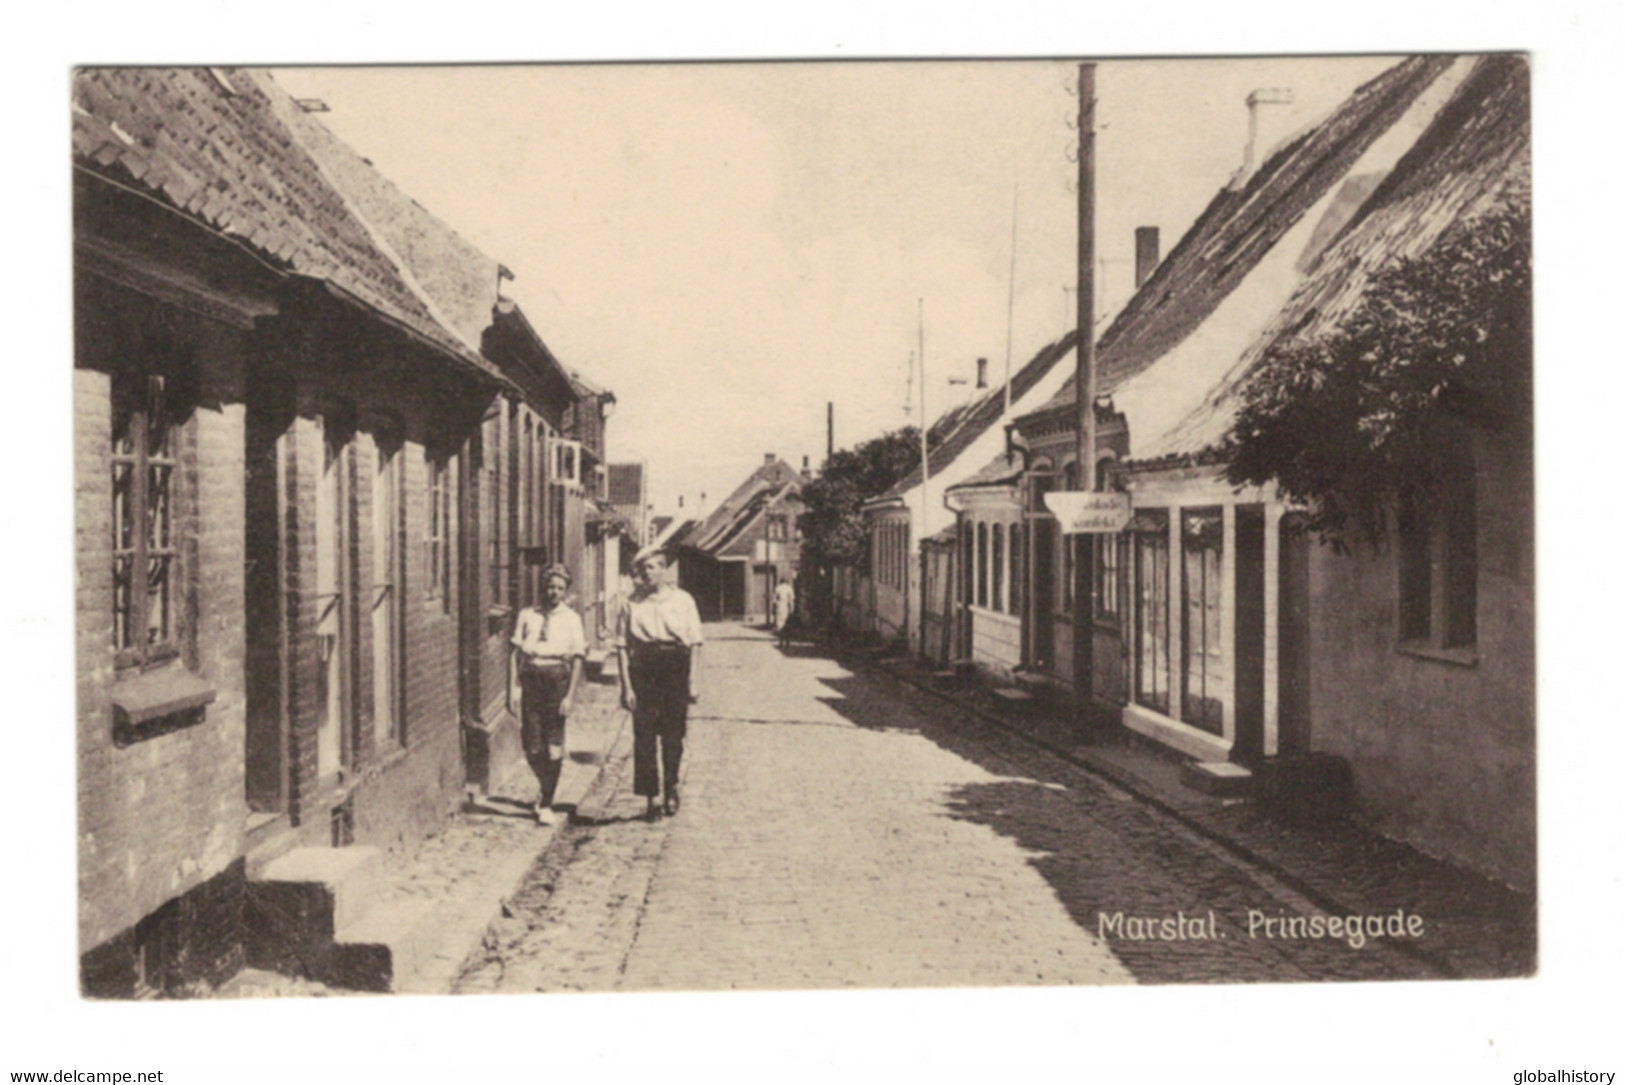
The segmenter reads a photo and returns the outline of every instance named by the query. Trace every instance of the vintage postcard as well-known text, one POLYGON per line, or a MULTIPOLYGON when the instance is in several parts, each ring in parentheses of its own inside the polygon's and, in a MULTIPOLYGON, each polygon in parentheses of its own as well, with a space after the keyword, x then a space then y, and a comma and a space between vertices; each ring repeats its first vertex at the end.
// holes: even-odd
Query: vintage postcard
POLYGON ((1537 971, 1530 61, 1524 54, 1332 57, 335 67, 79 67, 71 78, 78 990, 88 999, 1265 983, 1526 977, 1537 971))

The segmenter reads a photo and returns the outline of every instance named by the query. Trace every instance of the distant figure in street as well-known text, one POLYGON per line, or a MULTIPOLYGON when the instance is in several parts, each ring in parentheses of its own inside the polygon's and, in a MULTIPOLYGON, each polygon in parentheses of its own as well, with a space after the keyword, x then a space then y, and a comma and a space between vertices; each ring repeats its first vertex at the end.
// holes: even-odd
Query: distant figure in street
POLYGON ((543 605, 523 608, 517 618, 510 661, 510 710, 516 685, 520 700, 521 738, 526 757, 541 787, 533 812, 539 824, 553 824, 556 819, 552 809, 565 755, 566 725, 582 673, 587 644, 580 616, 564 602, 573 581, 567 567, 557 563, 545 570, 543 605))
POLYGON ((795 609, 795 591, 789 579, 779 581, 775 589, 772 604, 772 617, 774 627, 778 634, 781 649, 789 645, 789 623, 795 609))
POLYGON ((662 551, 640 554, 634 562, 634 589, 619 614, 616 631, 622 706, 633 714, 634 793, 647 797, 646 819, 654 821, 662 814, 676 815, 680 802, 678 785, 689 704, 699 701, 698 650, 703 642, 702 624, 693 597, 667 581, 667 557, 662 551), (656 801, 663 791, 664 803, 656 801))

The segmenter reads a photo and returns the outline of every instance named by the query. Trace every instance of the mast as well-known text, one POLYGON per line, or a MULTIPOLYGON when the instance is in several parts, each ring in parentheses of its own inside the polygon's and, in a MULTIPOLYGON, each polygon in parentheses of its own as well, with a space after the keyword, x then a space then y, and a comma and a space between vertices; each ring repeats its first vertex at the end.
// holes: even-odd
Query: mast
POLYGON ((1012 391, 1011 387, 1012 373, 1013 312, 1015 288, 1017 230, 1019 203, 1019 184, 1013 190, 1010 267, 1007 302, 1007 334, 1004 385, 1004 414, 1007 418, 1011 408, 1012 391))

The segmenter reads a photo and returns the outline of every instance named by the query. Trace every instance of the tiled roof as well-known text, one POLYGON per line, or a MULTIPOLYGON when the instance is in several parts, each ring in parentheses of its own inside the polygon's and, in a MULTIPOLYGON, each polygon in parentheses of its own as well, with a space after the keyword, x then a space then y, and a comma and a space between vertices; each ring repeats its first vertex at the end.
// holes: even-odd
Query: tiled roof
POLYGON ((1196 455, 1222 442, 1239 406, 1236 390, 1273 344, 1288 338, 1312 339, 1330 330, 1353 311, 1372 275, 1397 259, 1423 255, 1451 225, 1474 216, 1529 184, 1530 126, 1529 79, 1527 59, 1512 54, 1480 57, 1432 122, 1320 254, 1293 296, 1194 412, 1148 445, 1135 444, 1135 460, 1196 455))
POLYGON ((470 350, 478 352, 498 298, 499 263, 417 202, 285 93, 280 93, 271 73, 247 70, 241 74, 267 85, 267 97, 276 115, 358 214, 384 252, 408 273, 407 281, 438 321, 455 332, 470 350))
POLYGON ((947 489, 951 492, 983 486, 1005 485, 1020 479, 1024 469, 1024 459, 1018 454, 1000 453, 975 473, 947 489))
MULTIPOLYGON (((1103 397, 1152 364, 1197 329, 1292 227, 1347 175, 1354 163, 1452 62, 1452 57, 1430 56, 1405 59, 1359 88, 1326 119, 1275 153, 1240 188, 1224 187, 1097 341, 1096 388, 1103 397)), ((1076 403, 1075 383, 1070 377, 1053 398, 1033 414, 1047 413, 1076 403)))
POLYGON ((701 522, 685 542, 685 546, 715 554, 719 553, 753 522, 764 508, 792 489, 799 489, 800 474, 787 462, 776 459, 760 466, 701 522))
MULTIPOLYGON (((933 424, 927 435, 928 465, 933 474, 946 468, 979 438, 1004 417, 1004 389, 1001 383, 978 398, 947 412, 933 424)), ((1043 348, 1011 378, 1010 402, 1017 403, 1071 351, 1077 339, 1075 330, 1043 348)), ((877 502, 897 498, 920 485, 923 475, 920 467, 916 466, 909 474, 873 500, 877 502)))
POLYGON ((438 315, 410 274, 312 154, 288 123, 300 110, 265 72, 242 69, 87 68, 76 71, 73 86, 73 146, 76 166, 160 201, 209 228, 234 239, 277 268, 323 281, 489 375, 495 372, 455 328, 456 320, 438 315))

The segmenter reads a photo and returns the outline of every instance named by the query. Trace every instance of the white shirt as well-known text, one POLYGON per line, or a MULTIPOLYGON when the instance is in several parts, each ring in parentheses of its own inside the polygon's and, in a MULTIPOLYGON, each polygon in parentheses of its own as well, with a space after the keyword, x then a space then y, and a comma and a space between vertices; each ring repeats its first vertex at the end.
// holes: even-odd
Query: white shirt
POLYGON ((549 614, 536 607, 526 607, 520 611, 511 644, 520 651, 525 660, 565 661, 584 656, 588 648, 583 625, 578 614, 568 606, 561 604, 549 614))
POLYGON ((694 600, 686 591, 673 587, 663 592, 635 593, 626 600, 617 618, 616 629, 616 644, 625 647, 632 642, 657 642, 680 643, 693 648, 703 643, 702 623, 694 600))

